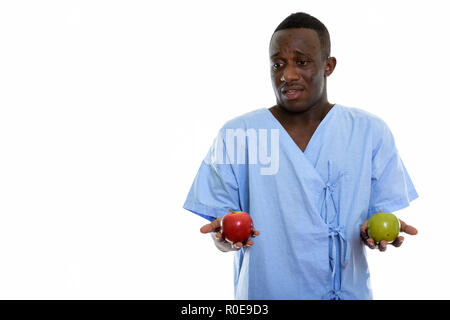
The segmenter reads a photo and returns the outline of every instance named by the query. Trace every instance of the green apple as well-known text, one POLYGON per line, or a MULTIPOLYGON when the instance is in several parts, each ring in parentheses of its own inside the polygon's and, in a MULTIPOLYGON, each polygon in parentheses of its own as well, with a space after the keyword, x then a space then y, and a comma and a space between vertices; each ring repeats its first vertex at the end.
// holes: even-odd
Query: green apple
POLYGON ((394 241, 397 238, 400 231, 400 224, 397 218, 394 214, 383 212, 380 208, 380 213, 373 214, 368 220, 367 229, 369 237, 375 240, 377 243, 383 240, 390 242, 394 241))

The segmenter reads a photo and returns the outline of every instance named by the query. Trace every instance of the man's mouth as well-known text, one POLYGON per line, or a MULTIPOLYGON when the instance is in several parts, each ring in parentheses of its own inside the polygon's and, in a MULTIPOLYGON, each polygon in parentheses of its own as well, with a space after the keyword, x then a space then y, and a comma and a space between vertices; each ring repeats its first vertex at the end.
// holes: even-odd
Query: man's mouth
POLYGON ((287 100, 295 100, 299 98, 305 90, 302 88, 292 88, 290 89, 282 89, 281 93, 286 99, 287 100))

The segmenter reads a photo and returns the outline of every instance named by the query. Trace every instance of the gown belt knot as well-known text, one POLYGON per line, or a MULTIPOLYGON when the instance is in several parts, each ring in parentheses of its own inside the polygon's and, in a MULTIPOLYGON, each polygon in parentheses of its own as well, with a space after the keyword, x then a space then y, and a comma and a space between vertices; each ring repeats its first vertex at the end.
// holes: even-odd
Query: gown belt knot
POLYGON ((332 238, 330 243, 331 243, 332 248, 330 260, 332 269, 332 276, 335 277, 336 268, 336 264, 338 259, 337 254, 337 249, 333 238, 337 236, 342 252, 339 261, 344 268, 347 265, 349 256, 349 250, 347 250, 347 240, 345 236, 345 226, 340 225, 340 226, 329 225, 328 224, 329 232, 329 236, 332 238))

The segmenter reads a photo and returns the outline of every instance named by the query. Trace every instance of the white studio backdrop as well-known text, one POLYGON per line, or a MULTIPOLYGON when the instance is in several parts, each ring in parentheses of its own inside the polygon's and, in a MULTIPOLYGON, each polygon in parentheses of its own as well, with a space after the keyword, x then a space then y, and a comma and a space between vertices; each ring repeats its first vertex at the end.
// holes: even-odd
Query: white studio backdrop
POLYGON ((375 299, 449 299, 447 272, 450 266, 446 233, 450 220, 445 203, 448 198, 448 165, 449 108, 446 78, 449 68, 446 57, 449 48, 446 33, 450 26, 447 18, 445 1, 148 1, 1 1, 0 6, 0 299, 233 299, 233 255, 219 252, 208 237, 198 231, 206 220, 184 210, 182 206, 199 166, 219 128, 229 119, 258 108, 273 106, 275 101, 269 74, 268 43, 274 29, 290 13, 304 10, 324 22, 331 34, 332 54, 339 62, 328 82, 328 94, 330 102, 361 108, 376 114, 385 120, 394 134, 398 148, 420 196, 410 207, 395 213, 420 231, 416 237, 407 236, 402 248, 389 247, 386 253, 367 250, 375 299))

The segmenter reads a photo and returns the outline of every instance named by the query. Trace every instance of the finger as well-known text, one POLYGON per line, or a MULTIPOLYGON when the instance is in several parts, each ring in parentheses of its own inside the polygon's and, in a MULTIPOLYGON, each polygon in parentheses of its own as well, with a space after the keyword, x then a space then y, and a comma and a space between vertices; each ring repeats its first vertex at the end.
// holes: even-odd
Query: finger
POLYGON ((260 232, 256 230, 254 230, 252 234, 252 237, 256 237, 256 236, 260 235, 260 232))
POLYGON ((360 236, 363 241, 367 241, 365 240, 369 239, 369 237, 367 233, 368 232, 366 232, 362 230, 360 232, 360 236))
POLYGON ((367 233, 367 219, 360 228, 360 235, 363 240, 367 240, 369 237, 367 233))
POLYGON ((396 237, 398 238, 394 240, 391 244, 395 247, 400 247, 402 244, 404 240, 404 237, 402 236, 398 236, 400 237, 396 237))
POLYGON ((255 243, 251 240, 247 240, 244 246, 245 247, 249 247, 253 245, 255 243))
POLYGON ((376 245, 374 239, 370 238, 368 238, 365 242, 366 245, 371 249, 375 249, 376 247, 376 245))
POLYGON ((380 250, 382 252, 386 251, 387 247, 387 243, 388 245, 387 241, 383 240, 378 244, 379 251, 380 250))
POLYGON ((215 235, 216 240, 220 240, 223 241, 225 240, 222 233, 221 232, 217 232, 215 235))
POLYGON ((399 219, 401 226, 400 231, 412 235, 416 235, 418 232, 419 231, 415 228, 409 225, 408 225, 403 221, 399 219))
POLYGON ((360 226, 361 231, 366 231, 367 230, 367 226, 368 220, 365 220, 361 226, 361 228, 360 226))
POLYGON ((209 233, 214 241, 218 243, 223 243, 226 241, 224 240, 222 235, 214 232, 210 232, 212 233, 209 233))
POLYGON ((233 244, 234 248, 238 249, 238 250, 243 247, 243 243, 241 242, 237 242, 233 244))

